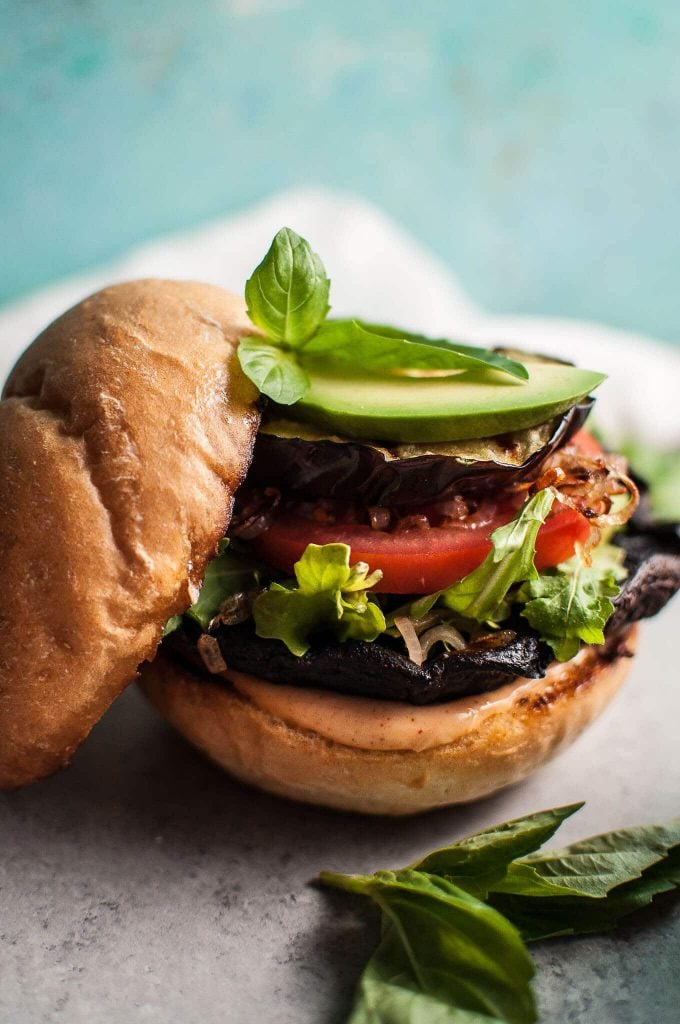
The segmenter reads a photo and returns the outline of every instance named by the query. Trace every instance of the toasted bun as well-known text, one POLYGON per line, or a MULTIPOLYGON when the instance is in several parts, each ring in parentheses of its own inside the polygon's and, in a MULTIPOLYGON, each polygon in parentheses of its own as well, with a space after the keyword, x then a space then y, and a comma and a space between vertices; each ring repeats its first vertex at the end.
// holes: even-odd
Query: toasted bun
POLYGON ((568 664, 553 663, 542 680, 519 679, 489 694, 422 708, 404 704, 280 686, 228 671, 220 681, 194 675, 163 654, 142 670, 141 683, 148 698, 178 730, 212 759, 241 780, 286 797, 343 810, 374 814, 405 815, 447 805, 472 801, 525 778, 574 739, 613 697, 628 672, 636 636, 633 628, 608 652, 589 646, 568 664))
POLYGON ((26 351, 9 378, 0 407, 0 562, 3 578, 0 618, 0 789, 25 784, 62 766, 114 698, 135 675, 139 663, 153 655, 166 619, 189 606, 205 567, 228 523, 235 490, 246 472, 258 423, 255 390, 240 371, 236 355, 237 338, 252 331, 242 301, 216 287, 191 283, 150 280, 114 286, 93 295, 55 321, 26 351))

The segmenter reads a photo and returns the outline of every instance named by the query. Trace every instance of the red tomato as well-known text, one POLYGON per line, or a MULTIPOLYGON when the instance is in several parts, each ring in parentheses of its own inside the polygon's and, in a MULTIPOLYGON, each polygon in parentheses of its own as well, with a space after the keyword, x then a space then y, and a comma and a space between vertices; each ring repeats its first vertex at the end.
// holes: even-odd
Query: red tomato
MULTIPOLYGON (((286 514, 279 516, 266 531, 250 542, 258 556, 274 567, 292 574, 293 566, 309 543, 323 544, 342 542, 351 546, 351 562, 366 561, 371 569, 383 570, 383 578, 374 589, 381 592, 400 594, 430 593, 443 588, 467 575, 480 564, 491 549, 489 537, 493 530, 510 519, 512 515, 506 511, 485 527, 477 529, 455 528, 436 528, 390 533, 355 524, 324 525, 298 516, 286 514)), ((589 533, 589 524, 585 518, 571 509, 560 509, 541 526, 537 539, 535 564, 539 569, 555 565, 573 555, 575 543, 584 541, 589 533)))
POLYGON ((574 436, 568 444, 576 447, 587 456, 597 456, 603 454, 603 449, 597 440, 585 429, 580 429, 574 436))

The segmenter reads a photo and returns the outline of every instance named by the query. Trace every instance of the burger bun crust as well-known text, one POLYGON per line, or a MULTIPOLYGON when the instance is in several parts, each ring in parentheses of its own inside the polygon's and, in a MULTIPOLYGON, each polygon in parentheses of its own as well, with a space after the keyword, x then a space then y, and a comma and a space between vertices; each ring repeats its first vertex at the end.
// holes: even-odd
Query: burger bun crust
POLYGON ((239 337, 252 332, 243 301, 215 286, 148 279, 114 286, 93 295, 60 317, 26 350, 9 377, 0 406, 0 563, 3 569, 3 598, 0 610, 0 788, 14 788, 61 768, 116 696, 134 678, 139 664, 154 654, 166 620, 192 603, 204 570, 229 522, 234 493, 246 472, 259 420, 256 390, 240 371, 236 351, 239 337))

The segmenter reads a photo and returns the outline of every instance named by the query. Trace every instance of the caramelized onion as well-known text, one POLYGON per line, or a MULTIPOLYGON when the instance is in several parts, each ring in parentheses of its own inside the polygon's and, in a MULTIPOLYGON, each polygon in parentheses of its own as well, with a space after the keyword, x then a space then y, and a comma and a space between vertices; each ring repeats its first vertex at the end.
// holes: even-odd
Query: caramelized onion
POLYGON ((409 657, 416 665, 421 666, 423 662, 424 658, 422 647, 412 620, 407 616, 397 616, 394 621, 394 625, 398 630, 402 637, 406 646, 409 657))
MULTIPOLYGON (((626 472, 627 466, 620 456, 588 456, 568 445, 550 457, 545 466, 544 471, 531 487, 532 494, 545 487, 551 487, 562 504, 577 511, 589 520, 593 528, 593 542, 597 541, 601 528, 622 526, 631 518, 639 500, 638 488, 626 472), (616 511, 611 511, 615 497, 629 495, 625 505, 616 511)), ((593 548, 590 538, 585 547, 593 548)))
POLYGON ((455 649, 459 651, 465 649, 467 645, 462 635, 456 628, 449 624, 442 624, 442 625, 434 627, 423 634, 419 638, 423 656, 423 660, 425 660, 434 644, 441 642, 448 644, 455 649))
POLYGON ((207 670, 212 674, 219 674, 225 671, 227 667, 221 652, 217 638, 207 634, 202 634, 197 641, 197 646, 203 662, 207 670))

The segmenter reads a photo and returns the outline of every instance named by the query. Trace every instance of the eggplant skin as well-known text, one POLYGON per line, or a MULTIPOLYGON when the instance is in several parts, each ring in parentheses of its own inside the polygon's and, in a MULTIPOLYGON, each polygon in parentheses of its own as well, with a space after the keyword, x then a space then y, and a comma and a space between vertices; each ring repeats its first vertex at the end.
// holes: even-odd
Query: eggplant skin
POLYGON ((258 435, 247 483, 256 487, 276 487, 286 495, 306 500, 322 498, 351 499, 367 505, 402 507, 422 504, 423 500, 442 499, 450 495, 496 491, 539 471, 542 464, 555 450, 568 442, 584 423, 594 400, 588 397, 558 419, 547 443, 520 465, 515 465, 436 454, 388 459, 380 448, 367 443, 337 440, 309 440, 293 437, 280 437, 261 431, 258 435))

